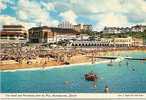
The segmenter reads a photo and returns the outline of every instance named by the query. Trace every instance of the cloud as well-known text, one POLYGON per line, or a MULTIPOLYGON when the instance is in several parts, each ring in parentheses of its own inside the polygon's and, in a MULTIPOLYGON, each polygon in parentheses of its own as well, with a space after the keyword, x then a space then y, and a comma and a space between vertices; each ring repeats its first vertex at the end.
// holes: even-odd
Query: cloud
POLYGON ((117 12, 122 10, 122 8, 121 10, 122 6, 120 1, 122 0, 108 0, 108 3, 107 0, 88 0, 88 2, 87 2, 84 0, 78 0, 78 2, 74 3, 73 4, 75 5, 71 5, 70 8, 71 10, 72 8, 75 12, 76 13, 80 15, 88 15, 92 14, 90 15, 97 14, 103 12, 117 12))
POLYGON ((9 24, 16 24, 18 22, 15 17, 8 16, 4 15, 1 15, 0 18, 0 25, 9 24))
POLYGON ((54 10, 55 8, 55 7, 54 3, 50 3, 40 2, 41 6, 47 10, 48 11, 54 10))
POLYGON ((124 4, 123 9, 127 10, 128 12, 132 12, 132 11, 137 13, 140 12, 140 13, 145 12, 146 14, 146 1, 142 0, 134 0, 131 2, 130 0, 126 0, 128 1, 124 4))
POLYGON ((113 13, 109 13, 103 16, 103 20, 101 20, 99 24, 101 23, 101 25, 111 26, 115 27, 113 26, 126 26, 128 23, 127 17, 126 16, 118 15, 117 15, 113 13))
POLYGON ((1 16, 0 17, 0 25, 12 25, 10 24, 19 25, 24 25, 26 29, 31 28, 29 27, 35 26, 35 23, 31 23, 30 21, 30 23, 23 21, 18 20, 14 17, 3 15, 1 16))
POLYGON ((76 13, 71 10, 68 10, 68 11, 61 13, 60 12, 60 17, 61 15, 64 19, 65 20, 71 22, 73 24, 77 24, 76 20, 77 16, 78 15, 74 14, 76 13))
POLYGON ((100 30, 106 26, 111 27, 124 27, 129 26, 129 24, 126 16, 116 14, 112 13, 109 13, 105 14, 101 16, 99 21, 97 23, 95 27, 96 31, 97 29, 100 30))
POLYGON ((44 20, 42 19, 47 20, 48 15, 47 11, 46 13, 43 9, 42 10, 39 4, 35 2, 26 0, 24 1, 25 0, 20 0, 18 3, 18 8, 17 9, 18 13, 17 14, 18 18, 22 19, 23 21, 24 19, 27 20, 25 19, 35 21, 37 23, 42 21, 44 20))
POLYGON ((16 11, 17 11, 17 19, 23 21, 27 22, 28 23, 36 23, 36 25, 40 24, 41 23, 43 25, 52 26, 56 26, 58 23, 58 21, 53 19, 54 18, 51 18, 48 11, 55 8, 53 6, 51 3, 49 3, 45 5, 43 4, 44 5, 40 5, 38 2, 26 0, 19 0, 16 11), (46 8, 43 7, 48 7, 46 8))
MULTIPOLYGON (((38 25, 41 21, 42 25, 54 26, 58 26, 57 25, 62 17, 65 20, 69 21, 74 24, 80 23, 84 23, 84 21, 78 20, 76 19, 82 18, 79 16, 81 16, 88 20, 93 20, 88 23, 95 25, 95 28, 99 28, 99 27, 103 28, 105 26, 123 26, 137 24, 146 24, 146 1, 144 0, 95 0, 46 0, 0 0, 0 10, 5 10, 9 5, 11 9, 14 5, 15 3, 16 16, 12 19, 15 21, 26 23, 30 23, 30 26, 34 23, 33 25, 38 25), (55 14, 53 13, 51 12, 55 12, 55 14)), ((0 16, 2 16, 7 15, 6 20, 7 18, 9 15, 11 19, 11 14, 1 14, 0 16)), ((87 22, 86 20, 85 23, 87 22)))
POLYGON ((5 3, 4 4, 4 0, 0 0, 0 13, 1 11, 1 10, 5 9, 7 7, 5 3))
POLYGON ((14 0, 0 0, 0 13, 3 9, 4 11, 8 6, 14 9, 15 9, 16 4, 12 1, 14 0))
MULTIPOLYGON (((0 25, 9 24, 22 24, 28 28, 32 27, 33 26, 39 26, 37 25, 41 23, 43 25, 52 26, 56 26, 58 23, 58 21, 53 19, 54 18, 51 18, 48 11, 52 9, 53 9, 53 5, 50 3, 49 3, 44 6, 48 8, 43 9, 45 8, 42 8, 42 4, 41 6, 38 2, 27 0, 20 0, 17 2, 16 11, 16 17, 13 17, 9 15, 0 15, 0 25)), ((6 1, 5 3, 7 3, 6 1)), ((7 4, 6 6, 8 6, 7 4)))
POLYGON ((57 4, 59 4, 54 6, 57 8, 63 9, 61 13, 61 15, 68 16, 70 17, 64 17, 64 19, 68 19, 72 22, 81 23, 76 21, 76 20, 78 17, 79 16, 83 16, 91 20, 95 20, 97 22, 95 26, 94 24, 95 29, 99 28, 100 26, 100 30, 105 26, 117 26, 121 27, 135 24, 139 24, 143 23, 146 24, 146 2, 143 0, 108 0, 108 3, 107 0, 88 0, 88 2, 87 2, 84 0, 72 0, 74 1, 69 1, 64 4, 63 4, 58 1, 57 4), (73 12, 75 15, 75 17, 72 17, 72 14, 67 14, 65 13, 69 11, 68 9, 72 10, 69 12, 73 12), (62 5, 64 6, 59 6, 62 5), (62 8, 63 7, 65 8, 62 8))

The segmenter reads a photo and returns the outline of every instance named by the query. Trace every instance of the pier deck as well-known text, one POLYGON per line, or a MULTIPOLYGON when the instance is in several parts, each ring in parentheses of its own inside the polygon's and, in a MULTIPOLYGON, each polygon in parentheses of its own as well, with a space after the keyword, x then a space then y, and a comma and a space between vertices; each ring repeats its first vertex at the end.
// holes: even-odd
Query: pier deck
MULTIPOLYGON (((116 56, 94 56, 94 58, 109 59, 118 59, 120 57, 116 56)), ((146 58, 140 58, 128 57, 122 57, 122 58, 130 60, 146 60, 146 58)), ((89 56, 87 57, 91 57, 93 56, 89 56)))

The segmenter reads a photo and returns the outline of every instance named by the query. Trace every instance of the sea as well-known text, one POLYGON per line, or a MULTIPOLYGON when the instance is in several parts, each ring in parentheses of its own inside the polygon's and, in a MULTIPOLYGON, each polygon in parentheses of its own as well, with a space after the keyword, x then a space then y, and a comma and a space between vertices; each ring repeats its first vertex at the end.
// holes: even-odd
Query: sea
MULTIPOLYGON (((0 92, 3 93, 104 93, 105 86, 108 86, 110 94, 111 93, 146 93, 146 61, 134 60, 127 60, 125 59, 120 62, 112 62, 113 66, 108 66, 108 64, 107 63, 95 64, 91 64, 85 65, 87 64, 79 65, 67 65, 70 67, 58 68, 49 69, 31 70, 21 70, 0 72, 1 84, 1 88, 0 92), (84 75, 88 73, 91 72, 95 73, 98 77, 97 81, 95 82, 85 80, 85 79, 84 75)), ((134 52, 129 52, 121 53, 120 56, 125 56, 137 58, 146 58, 146 52, 140 51, 132 51, 134 52)))

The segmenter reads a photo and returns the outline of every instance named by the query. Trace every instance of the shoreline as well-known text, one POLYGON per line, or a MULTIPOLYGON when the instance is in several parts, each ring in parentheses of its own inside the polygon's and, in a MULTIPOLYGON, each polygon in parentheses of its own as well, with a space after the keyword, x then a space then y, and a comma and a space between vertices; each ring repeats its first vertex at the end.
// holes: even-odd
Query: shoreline
MULTIPOLYGON (((79 63, 75 64, 63 65, 51 66, 47 66, 44 68, 41 67, 35 68, 36 67, 32 68, 27 68, 19 69, 5 70, 0 70, 0 72, 10 72, 23 71, 32 71, 41 70, 45 70, 57 68, 63 68, 72 67, 80 65, 92 65, 92 62, 88 62, 86 63, 79 63)), ((103 61, 98 61, 94 63, 93 64, 93 65, 96 64, 108 63, 111 61, 109 60, 105 60, 103 61)))

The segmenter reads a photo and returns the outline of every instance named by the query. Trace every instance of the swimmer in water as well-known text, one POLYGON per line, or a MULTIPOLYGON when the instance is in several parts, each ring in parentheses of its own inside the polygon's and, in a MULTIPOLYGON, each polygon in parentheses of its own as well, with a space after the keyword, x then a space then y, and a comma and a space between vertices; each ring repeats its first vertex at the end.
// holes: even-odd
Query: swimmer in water
POLYGON ((106 84, 104 91, 105 93, 109 93, 110 91, 108 86, 106 84))
POLYGON ((135 71, 134 67, 132 70, 133 71, 135 71))
POLYGON ((65 85, 69 84, 69 81, 65 81, 64 84, 67 84, 65 85))
POLYGON ((96 82, 97 81, 93 82, 93 87, 96 88, 96 82))
POLYGON ((119 67, 121 67, 121 60, 119 63, 119 67))
POLYGON ((129 64, 127 60, 126 64, 128 67, 129 64))

